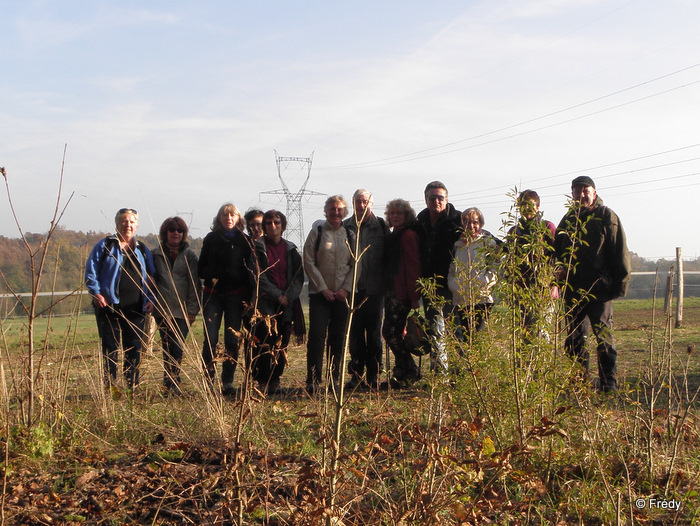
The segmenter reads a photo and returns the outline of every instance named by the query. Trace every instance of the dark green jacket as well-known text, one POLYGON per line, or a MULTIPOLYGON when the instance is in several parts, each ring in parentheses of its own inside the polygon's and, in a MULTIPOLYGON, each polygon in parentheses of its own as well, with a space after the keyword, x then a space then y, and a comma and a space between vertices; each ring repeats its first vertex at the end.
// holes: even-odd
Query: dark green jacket
POLYGON ((631 273, 631 264, 624 231, 617 215, 609 208, 604 205, 602 199, 597 196, 593 208, 572 207, 562 219, 558 227, 555 242, 555 250, 558 262, 567 271, 563 291, 564 296, 569 299, 574 299, 589 295, 597 301, 608 301, 626 295, 631 273))

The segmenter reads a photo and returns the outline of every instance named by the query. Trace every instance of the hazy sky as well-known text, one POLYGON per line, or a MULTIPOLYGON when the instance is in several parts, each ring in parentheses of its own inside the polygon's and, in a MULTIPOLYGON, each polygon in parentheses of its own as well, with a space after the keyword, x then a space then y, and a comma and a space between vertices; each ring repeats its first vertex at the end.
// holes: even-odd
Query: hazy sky
MULTIPOLYGON (((232 200, 243 212, 250 207, 287 209, 281 196, 260 193, 281 189, 274 155, 314 158, 307 190, 349 197, 357 187, 373 191, 378 214, 392 197, 406 198, 420 211, 425 183, 438 178, 449 187, 451 201, 460 209, 476 205, 486 214, 486 228, 498 234, 513 189, 538 189, 546 218, 559 222, 573 176, 591 175, 604 201, 619 214, 627 232, 629 248, 647 258, 673 257, 678 245, 688 259, 700 256, 696 197, 700 186, 700 4, 697 0, 350 1, 66 1, 0 0, 2 31, 0 53, 0 166, 6 167, 14 204, 24 231, 46 232, 53 212, 64 147, 67 143, 63 198, 75 193, 60 224, 74 230, 112 230, 115 210, 128 205, 141 212, 140 232, 154 232, 166 216, 178 213, 191 222, 193 236, 205 235, 220 204, 232 200)), ((322 215, 323 195, 303 199, 305 230, 322 215)), ((5 196, 0 199, 0 235, 18 235, 5 196)), ((291 191, 299 190, 306 173, 294 162, 281 172, 291 191)))

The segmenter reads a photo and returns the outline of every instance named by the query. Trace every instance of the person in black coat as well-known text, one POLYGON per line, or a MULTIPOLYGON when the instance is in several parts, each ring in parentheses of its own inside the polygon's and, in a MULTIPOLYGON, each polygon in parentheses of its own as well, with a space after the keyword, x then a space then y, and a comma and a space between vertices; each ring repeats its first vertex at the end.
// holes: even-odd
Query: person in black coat
POLYGON ((424 193, 427 208, 420 212, 417 217, 418 222, 423 228, 427 242, 427 253, 426 262, 422 270, 422 277, 427 278, 435 278, 438 296, 445 300, 445 306, 441 309, 435 305, 431 298, 423 297, 423 303, 425 314, 431 329, 433 340, 433 350, 431 354, 431 367, 442 372, 447 372, 447 359, 445 345, 443 340, 445 323, 445 318, 451 310, 451 294, 447 286, 447 278, 450 265, 453 259, 453 245, 459 239, 461 230, 461 213, 448 200, 448 192, 446 187, 441 181, 433 181, 426 186, 424 193))
POLYGON ((199 259, 198 270, 199 277, 203 280, 203 293, 204 345, 202 353, 205 372, 209 381, 213 382, 215 371, 214 363, 222 318, 225 324, 224 343, 226 356, 221 368, 222 394, 231 395, 235 393, 233 381, 239 355, 239 337, 244 308, 244 303, 250 302, 251 292, 251 281, 247 263, 252 252, 251 241, 242 230, 243 219, 238 209, 231 203, 226 203, 220 207, 213 221, 212 230, 204 239, 199 259))

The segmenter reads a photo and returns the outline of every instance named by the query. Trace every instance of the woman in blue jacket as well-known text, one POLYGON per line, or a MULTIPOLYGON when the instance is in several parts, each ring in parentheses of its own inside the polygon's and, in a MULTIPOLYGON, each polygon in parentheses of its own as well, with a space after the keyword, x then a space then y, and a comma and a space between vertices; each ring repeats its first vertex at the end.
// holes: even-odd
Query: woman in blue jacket
POLYGON ((145 314, 152 312, 154 299, 151 290, 155 269, 151 253, 145 245, 134 238, 138 225, 138 213, 135 209, 123 208, 116 213, 115 220, 117 233, 101 240, 93 248, 86 263, 85 278, 87 289, 93 298, 104 361, 104 379, 106 387, 116 384, 118 353, 120 342, 124 352, 123 374, 128 388, 132 389, 139 384, 139 371, 145 314))

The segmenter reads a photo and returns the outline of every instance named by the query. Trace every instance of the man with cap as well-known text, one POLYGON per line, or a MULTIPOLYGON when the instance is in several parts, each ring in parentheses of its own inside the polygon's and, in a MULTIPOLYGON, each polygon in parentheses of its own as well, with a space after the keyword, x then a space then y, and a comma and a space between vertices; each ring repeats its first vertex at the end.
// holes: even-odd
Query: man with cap
POLYGON ((630 256, 627 249, 625 233, 618 217, 612 210, 604 205, 602 200, 597 194, 594 181, 589 176, 579 176, 572 181, 572 200, 569 210, 558 226, 555 241, 555 250, 560 268, 558 274, 563 283, 562 290, 565 302, 567 328, 566 345, 567 352, 581 364, 587 378, 589 357, 586 341, 589 323, 596 337, 599 378, 599 389, 604 392, 615 391, 617 387, 616 374, 616 353, 612 331, 612 300, 626 294, 631 272, 630 256))

